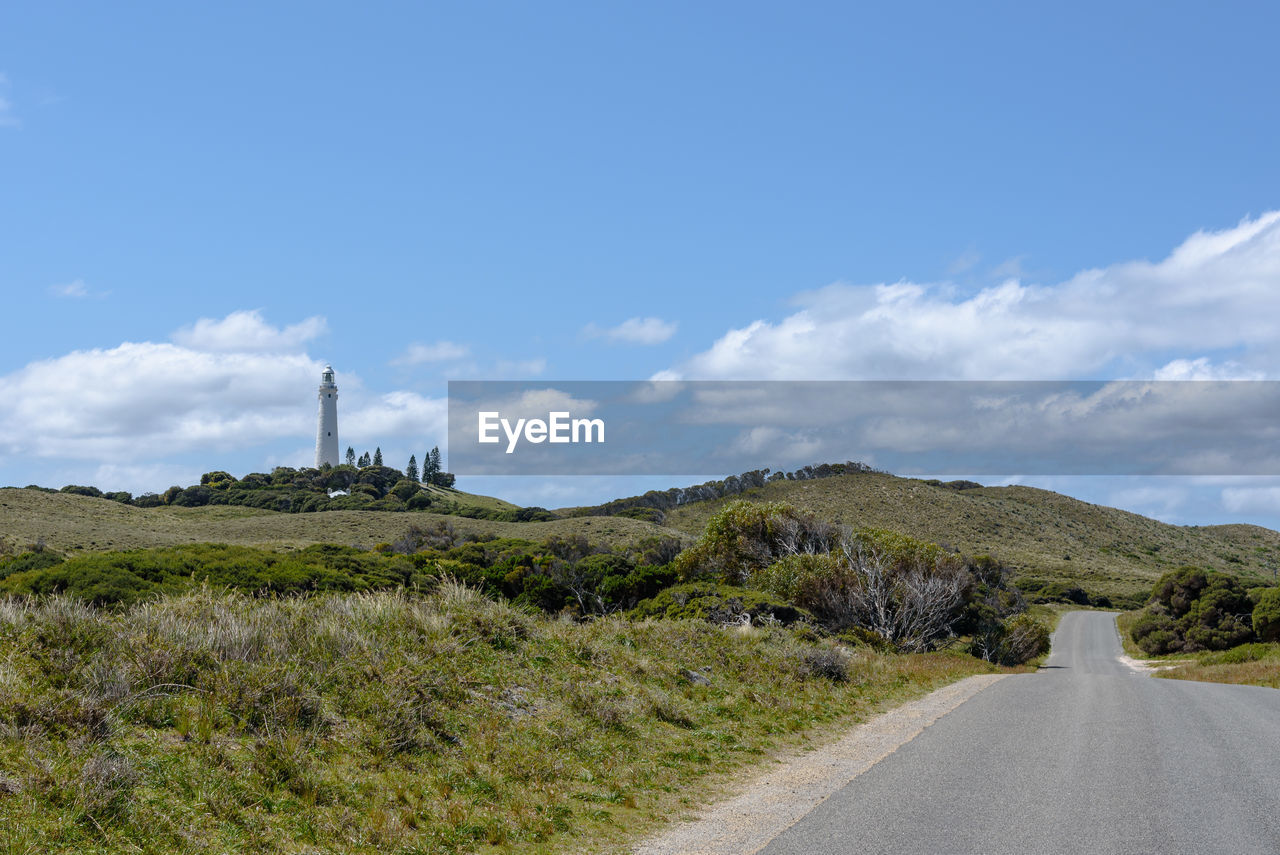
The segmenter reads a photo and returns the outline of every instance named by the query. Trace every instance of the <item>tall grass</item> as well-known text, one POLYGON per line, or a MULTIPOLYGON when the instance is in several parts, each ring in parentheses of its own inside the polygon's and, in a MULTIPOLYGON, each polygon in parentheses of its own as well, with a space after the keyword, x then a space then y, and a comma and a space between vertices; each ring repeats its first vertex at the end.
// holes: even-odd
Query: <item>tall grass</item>
POLYGON ((386 592, 266 599, 200 589, 106 612, 65 597, 0 600, 0 847, 7 851, 209 851, 460 852, 494 844, 524 851, 575 851, 652 826, 705 790, 708 781, 825 722, 841 721, 987 666, 963 655, 891 656, 839 647, 804 629, 727 629, 690 621, 633 622, 614 617, 584 624, 532 616, 446 581, 428 595, 386 592))

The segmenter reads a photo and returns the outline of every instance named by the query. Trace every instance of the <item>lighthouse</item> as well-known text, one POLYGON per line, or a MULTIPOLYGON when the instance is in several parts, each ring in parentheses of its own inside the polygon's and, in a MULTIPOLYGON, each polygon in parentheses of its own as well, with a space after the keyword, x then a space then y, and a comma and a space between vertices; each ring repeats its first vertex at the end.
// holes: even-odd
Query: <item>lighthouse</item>
POLYGON ((339 462, 339 447, 337 421, 337 403, 338 391, 335 384, 333 367, 327 364, 322 373, 318 394, 319 407, 318 412, 315 465, 317 469, 326 464, 336 466, 339 462))

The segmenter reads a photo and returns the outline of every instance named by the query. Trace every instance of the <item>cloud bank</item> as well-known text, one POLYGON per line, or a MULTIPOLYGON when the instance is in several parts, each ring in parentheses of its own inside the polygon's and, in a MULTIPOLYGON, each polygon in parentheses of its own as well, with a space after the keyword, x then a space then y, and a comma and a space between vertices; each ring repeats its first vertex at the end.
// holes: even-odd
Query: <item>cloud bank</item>
POLYGON ((946 284, 897 283, 869 285, 835 284, 797 296, 798 310, 779 321, 760 320, 725 333, 708 349, 660 376, 696 379, 1068 379, 1106 377, 1177 379, 1257 379, 1268 375, 1280 352, 1280 212, 1271 212, 1223 231, 1195 233, 1160 262, 1136 261, 1085 271, 1054 285, 1027 284, 1013 278, 967 295, 946 284))
MULTIPOLYGON (((91 461, 102 475, 118 473, 121 467, 165 467, 164 461, 174 455, 239 452, 273 442, 295 440, 304 448, 314 433, 314 391, 323 363, 308 356, 303 346, 328 329, 324 318, 312 317, 286 327, 272 325, 257 311, 237 311, 221 319, 202 319, 175 332, 170 342, 125 342, 114 348, 77 351, 33 363, 0 378, 0 397, 10 404, 0 415, 0 450, 8 460, 91 461)), ((388 443, 405 436, 417 444, 444 434, 445 402, 406 391, 371 397, 356 376, 347 374, 341 423, 343 439, 388 443)))

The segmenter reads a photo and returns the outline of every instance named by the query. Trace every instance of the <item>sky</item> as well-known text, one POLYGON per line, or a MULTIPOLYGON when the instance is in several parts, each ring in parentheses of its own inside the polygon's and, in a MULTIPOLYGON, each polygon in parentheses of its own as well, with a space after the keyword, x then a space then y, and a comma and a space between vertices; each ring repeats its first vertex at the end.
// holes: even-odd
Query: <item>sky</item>
MULTIPOLYGON (((160 491, 218 469, 240 475, 314 460, 315 388, 325 362, 338 373, 340 442, 402 464, 444 441, 447 380, 837 379, 1280 379, 1280 115, 1274 108, 1274 40, 1280 8, 1268 3, 648 3, 43 3, 0 8, 0 484, 160 491)), ((1247 521, 1280 528, 1280 478, 1009 476, 985 483, 1029 483, 1184 524, 1247 521)), ((672 485, 672 478, 462 477, 458 487, 554 508, 672 485)), ((709 466, 685 482, 727 474, 709 466)))

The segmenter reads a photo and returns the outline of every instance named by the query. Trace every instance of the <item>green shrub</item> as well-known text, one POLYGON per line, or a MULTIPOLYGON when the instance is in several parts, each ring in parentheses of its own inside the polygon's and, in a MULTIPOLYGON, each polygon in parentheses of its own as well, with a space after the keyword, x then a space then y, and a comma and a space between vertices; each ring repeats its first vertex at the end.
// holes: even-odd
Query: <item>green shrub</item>
POLYGON ((347 547, 318 545, 287 554, 243 546, 200 544, 172 547, 83 554, 58 563, 14 572, 0 579, 0 593, 50 594, 67 593, 99 605, 129 604, 158 593, 181 590, 203 582, 216 586, 264 593, 285 594, 309 591, 352 591, 385 588, 411 583, 415 567, 402 556, 384 556, 347 547))
POLYGON ((430 494, 423 490, 413 495, 406 503, 406 509, 412 511, 425 510, 431 507, 432 503, 432 498, 430 494))
POLYGON ((1208 650, 1223 650, 1255 640, 1251 616, 1255 609, 1248 593, 1236 578, 1223 573, 1209 572, 1193 567, 1181 567, 1164 575, 1157 582, 1142 615, 1135 621, 1131 633, 1136 643, 1149 655, 1208 650))
POLYGON ((393 486, 389 492, 397 498, 406 503, 417 494, 421 492, 423 488, 418 484, 408 479, 402 479, 393 486))
POLYGON ((1143 651, 1149 655, 1161 655, 1182 649, 1183 642, 1174 619, 1165 614, 1146 611, 1137 618, 1131 628, 1131 636, 1143 651))
POLYGON ((810 621, 811 617, 806 611, 765 592, 706 582, 694 582, 674 586, 639 604, 630 614, 636 618, 696 619, 722 625, 749 621, 753 623, 776 621, 785 625, 810 621))
POLYGON ((660 510, 656 508, 646 507, 631 507, 611 515, 615 516, 639 520, 661 525, 665 519, 665 514, 660 510))
POLYGON ((1150 601, 1163 606, 1167 614, 1176 619, 1184 616, 1189 612, 1192 604, 1208 584, 1208 573, 1197 567, 1183 566, 1163 575, 1154 586, 1150 601))
POLYGON ((4 579, 10 576, 21 572, 44 569, 62 563, 63 557, 57 553, 46 549, 39 549, 23 553, 9 559, 0 559, 0 579, 4 579))
POLYGON ((1021 665, 1048 652, 1050 647, 1050 632, 1047 626, 1026 614, 1018 614, 1007 620, 998 623, 985 633, 974 638, 970 646, 970 654, 1001 665, 1010 666, 1021 665))
POLYGON ((1272 588, 1263 592, 1259 597, 1252 614, 1252 627, 1259 640, 1266 642, 1280 641, 1280 588, 1272 588))
POLYGON ((792 553, 829 551, 835 544, 836 532, 834 528, 784 503, 754 503, 739 499, 710 518, 698 543, 681 553, 675 560, 677 573, 682 580, 711 579, 730 584, 740 584, 746 581, 752 572, 769 565, 782 556, 792 553))

